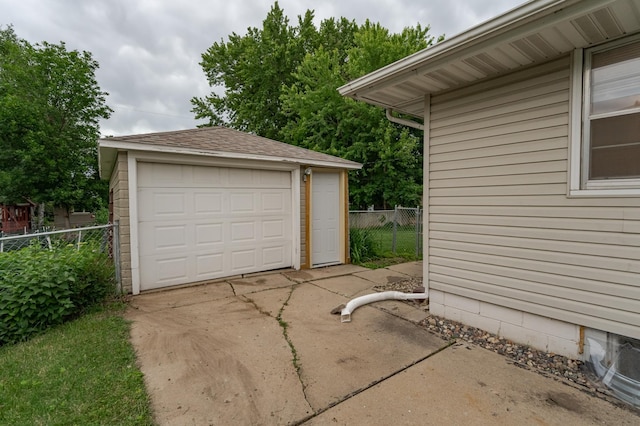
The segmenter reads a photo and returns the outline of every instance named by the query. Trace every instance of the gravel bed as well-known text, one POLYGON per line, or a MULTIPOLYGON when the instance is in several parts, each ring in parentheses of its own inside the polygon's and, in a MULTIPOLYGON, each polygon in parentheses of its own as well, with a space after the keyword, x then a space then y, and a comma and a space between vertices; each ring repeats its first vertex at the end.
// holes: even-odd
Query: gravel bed
MULTIPOLYGON (((573 360, 563 356, 534 349, 526 345, 518 344, 483 330, 432 315, 427 312, 427 317, 419 325, 438 335, 444 340, 448 341, 455 340, 476 345, 504 356, 510 360, 514 365, 557 379, 605 399, 611 400, 612 394, 601 384, 593 380, 595 378, 582 361, 573 360)), ((411 293, 416 289, 422 287, 422 278, 393 282, 386 285, 373 287, 375 291, 399 291, 411 293)), ((428 303, 420 304, 414 301, 406 301, 406 303, 428 310, 428 303)))

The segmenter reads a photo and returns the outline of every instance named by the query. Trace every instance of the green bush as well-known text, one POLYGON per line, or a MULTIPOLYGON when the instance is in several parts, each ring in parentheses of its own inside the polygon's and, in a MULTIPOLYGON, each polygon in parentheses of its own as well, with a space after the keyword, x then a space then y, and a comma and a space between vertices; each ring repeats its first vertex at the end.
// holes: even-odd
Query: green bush
POLYGON ((95 212, 95 223, 99 225, 103 224, 107 224, 109 220, 109 212, 108 208, 104 207, 102 207, 95 212))
POLYGON ((0 253, 0 318, 0 345, 25 340, 47 328, 77 316, 90 306, 103 300, 106 296, 114 291, 115 285, 112 266, 106 255, 87 246, 77 250, 75 246, 69 245, 50 250, 33 245, 23 249, 6 253, 0 253))
POLYGON ((351 259, 353 263, 361 263, 379 256, 379 248, 377 243, 370 230, 366 229, 350 228, 350 249, 351 259))

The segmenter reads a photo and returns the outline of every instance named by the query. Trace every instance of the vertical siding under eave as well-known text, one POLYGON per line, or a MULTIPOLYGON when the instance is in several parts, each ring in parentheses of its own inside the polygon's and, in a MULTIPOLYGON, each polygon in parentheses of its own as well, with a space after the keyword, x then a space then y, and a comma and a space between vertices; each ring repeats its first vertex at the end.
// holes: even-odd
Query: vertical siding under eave
POLYGON ((128 178, 128 160, 126 152, 119 152, 110 181, 110 189, 113 189, 113 216, 114 220, 119 222, 120 259, 122 288, 125 293, 131 293, 132 289, 131 260, 129 201, 128 178))
POLYGON ((536 67, 432 98, 431 105, 429 168, 429 278, 430 288, 572 323, 640 339, 640 197, 567 198, 567 185, 570 79, 570 58, 566 57, 536 67))

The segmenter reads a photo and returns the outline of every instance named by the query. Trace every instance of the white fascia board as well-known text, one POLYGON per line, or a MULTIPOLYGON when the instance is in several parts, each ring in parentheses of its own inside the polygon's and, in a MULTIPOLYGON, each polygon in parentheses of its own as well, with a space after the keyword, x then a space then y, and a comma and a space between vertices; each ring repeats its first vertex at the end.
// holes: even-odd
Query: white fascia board
POLYGON ((338 88, 339 94, 365 100, 357 96, 359 91, 366 90, 376 86, 385 86, 424 72, 428 62, 432 63, 437 60, 470 53, 468 49, 480 50, 491 43, 498 43, 505 40, 499 37, 509 37, 515 31, 521 32, 532 31, 526 24, 541 25, 549 25, 606 5, 616 0, 533 0, 444 41, 393 63, 348 83, 338 88), (565 8, 576 5, 569 13, 561 13, 565 8))
POLYGON ((358 163, 346 164, 337 162, 314 160, 299 159, 283 157, 229 152, 221 151, 211 151, 155 145, 150 145, 117 141, 111 141, 107 140, 100 140, 100 147, 131 151, 150 152, 172 154, 196 155, 200 156, 233 159, 286 163, 292 164, 355 170, 361 169, 362 165, 358 163))
POLYGON ((105 180, 109 180, 113 172, 117 155, 117 150, 109 148, 103 149, 105 150, 98 149, 98 159, 99 175, 101 179, 105 180))

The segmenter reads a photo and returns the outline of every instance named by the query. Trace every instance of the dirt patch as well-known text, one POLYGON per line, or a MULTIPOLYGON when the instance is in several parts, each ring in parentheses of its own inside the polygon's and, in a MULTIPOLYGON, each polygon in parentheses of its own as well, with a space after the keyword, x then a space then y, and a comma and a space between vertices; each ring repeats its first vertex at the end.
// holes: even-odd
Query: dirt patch
POLYGON ((576 397, 567 393, 563 392, 549 392, 546 397, 545 401, 549 404, 553 406, 557 406, 573 412, 580 413, 585 411, 580 402, 576 397))

